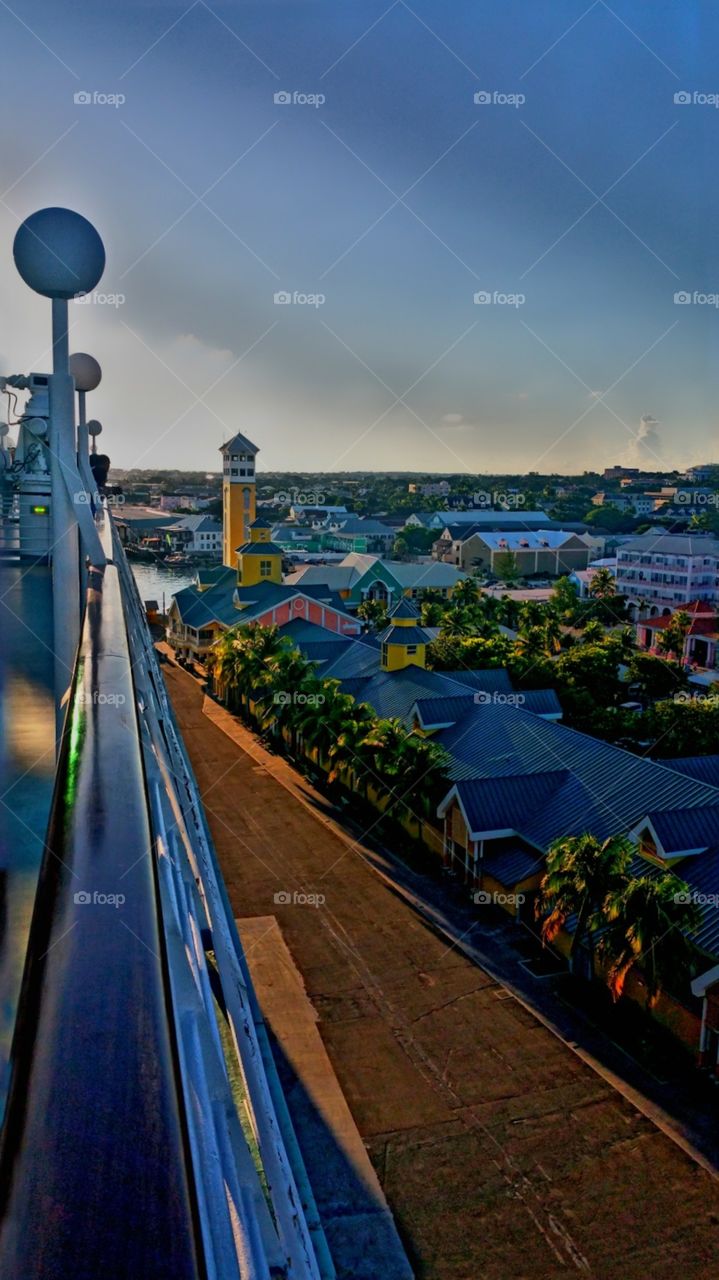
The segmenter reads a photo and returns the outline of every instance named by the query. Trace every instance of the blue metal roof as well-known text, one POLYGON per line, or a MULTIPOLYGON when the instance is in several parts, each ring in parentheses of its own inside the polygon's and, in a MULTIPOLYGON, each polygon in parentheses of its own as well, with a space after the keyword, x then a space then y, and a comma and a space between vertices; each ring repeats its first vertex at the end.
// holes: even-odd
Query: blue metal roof
POLYGON ((506 668, 493 668, 491 669, 478 669, 472 670, 460 669, 443 672, 446 677, 454 680, 472 689, 483 690, 490 693, 499 692, 511 692, 513 688, 509 674, 506 668))
POLYGON ((481 707, 481 714, 470 716, 435 737, 453 759, 449 775, 456 780, 518 776, 567 770, 568 781, 539 812, 532 813, 530 804, 521 826, 522 834, 543 848, 560 836, 590 830, 598 838, 632 830, 642 818, 651 812, 719 805, 719 790, 558 723, 538 717, 522 707, 491 703, 481 707))
POLYGON ((507 840, 488 841, 485 846, 482 864, 484 872, 493 877, 506 887, 510 888, 542 870, 544 865, 544 854, 521 845, 515 838, 507 840))
POLYGON ((665 854, 669 856, 692 850, 705 850, 719 842, 719 796, 715 805, 649 812, 648 816, 660 841, 665 854))
POLYGON ((470 834, 474 836, 495 831, 511 830, 525 832, 535 814, 546 806, 553 795, 566 783, 570 776, 566 769, 543 773, 467 780, 457 782, 457 794, 469 826, 470 834))
POLYGON ((710 755, 664 759, 660 761, 663 766, 677 771, 711 786, 719 788, 719 754, 710 755))

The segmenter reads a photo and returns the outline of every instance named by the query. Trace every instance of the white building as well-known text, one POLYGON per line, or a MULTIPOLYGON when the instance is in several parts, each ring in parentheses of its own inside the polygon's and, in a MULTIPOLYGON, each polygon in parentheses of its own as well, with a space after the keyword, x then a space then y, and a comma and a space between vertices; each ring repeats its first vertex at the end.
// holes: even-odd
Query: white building
POLYGON ((628 540, 618 547, 616 573, 618 589, 641 611, 653 614, 669 611, 698 599, 719 603, 719 540, 708 535, 650 533, 628 540))
POLYGON ((222 550, 222 526, 220 522, 209 516, 198 515, 185 517, 163 528, 161 532, 174 550, 195 554, 220 555, 222 550))

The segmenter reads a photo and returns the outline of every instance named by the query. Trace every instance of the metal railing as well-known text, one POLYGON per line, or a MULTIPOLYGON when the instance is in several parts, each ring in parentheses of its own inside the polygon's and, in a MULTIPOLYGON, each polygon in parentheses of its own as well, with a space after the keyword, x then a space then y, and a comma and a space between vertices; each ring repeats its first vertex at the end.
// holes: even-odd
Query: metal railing
POLYGON ((274 1276, 330 1280, 335 1274, 279 1084, 191 769, 169 705, 136 587, 108 513, 99 525, 108 563, 103 574, 91 572, 82 639, 65 720, 51 816, 30 935, 12 1055, 12 1077, 0 1152, 0 1275, 25 1280, 35 1277, 260 1280, 274 1276))

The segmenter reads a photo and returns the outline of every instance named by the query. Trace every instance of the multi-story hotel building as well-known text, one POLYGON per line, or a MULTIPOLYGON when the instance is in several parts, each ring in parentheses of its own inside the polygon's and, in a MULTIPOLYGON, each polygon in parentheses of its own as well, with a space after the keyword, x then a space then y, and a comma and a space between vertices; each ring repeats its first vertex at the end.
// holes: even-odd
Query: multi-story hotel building
POLYGON ((640 612, 654 614, 668 612, 698 599, 719 604, 719 540, 709 535, 669 534, 647 533, 624 543, 618 548, 616 573, 618 589, 640 612))

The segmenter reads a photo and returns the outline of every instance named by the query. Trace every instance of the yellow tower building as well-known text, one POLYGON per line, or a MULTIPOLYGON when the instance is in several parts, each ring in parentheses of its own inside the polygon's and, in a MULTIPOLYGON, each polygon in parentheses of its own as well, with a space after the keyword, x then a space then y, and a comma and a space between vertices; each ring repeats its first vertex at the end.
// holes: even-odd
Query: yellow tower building
POLYGON ((239 433, 220 447, 223 460, 223 565, 234 568, 236 564, 236 549, 248 541, 250 527, 256 516, 256 495, 255 458, 260 449, 239 433))
POLYGON ((425 666, 426 658, 426 647, 431 639, 419 625, 419 612, 409 599, 403 597, 388 614, 389 626, 378 637, 381 644, 381 666, 383 670, 390 671, 400 670, 412 665, 425 666))
POLYGON ((280 584, 282 580, 282 549, 271 541, 271 525, 265 519, 259 518, 252 522, 249 529, 249 541, 236 548, 238 580, 238 585, 242 587, 251 587, 263 582, 280 584))

